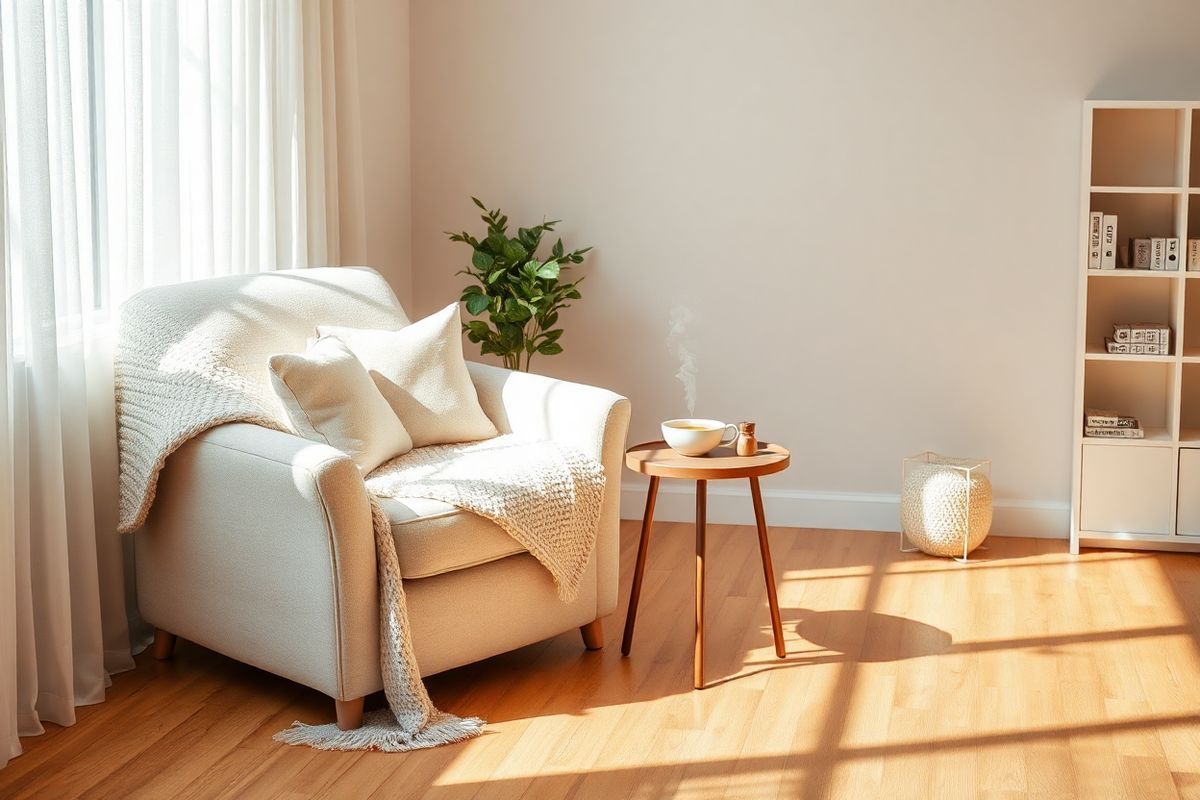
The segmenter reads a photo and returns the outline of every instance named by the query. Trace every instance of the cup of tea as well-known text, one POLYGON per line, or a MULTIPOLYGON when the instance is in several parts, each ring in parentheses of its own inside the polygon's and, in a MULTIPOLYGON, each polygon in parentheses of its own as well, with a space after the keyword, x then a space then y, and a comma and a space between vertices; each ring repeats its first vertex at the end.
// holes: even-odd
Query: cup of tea
POLYGON ((685 418, 665 421, 661 425, 663 438, 671 448, 683 455, 690 456, 701 456, 722 445, 730 444, 738 438, 739 432, 736 425, 724 423, 718 420, 685 418))

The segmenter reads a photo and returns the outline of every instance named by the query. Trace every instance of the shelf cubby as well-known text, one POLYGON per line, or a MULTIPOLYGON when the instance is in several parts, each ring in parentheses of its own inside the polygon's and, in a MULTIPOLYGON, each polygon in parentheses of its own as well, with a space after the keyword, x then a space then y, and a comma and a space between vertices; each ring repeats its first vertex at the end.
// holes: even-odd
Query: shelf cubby
MULTIPOLYGON (((1105 337, 1111 337, 1114 324, 1121 322, 1161 322, 1174 329, 1176 314, 1177 282, 1172 280, 1145 280, 1135 276, 1102 277, 1089 274, 1087 288, 1085 351, 1088 358, 1105 357, 1112 360, 1171 360, 1171 356, 1163 357, 1135 356, 1108 356, 1105 349, 1105 337)), ((1172 353, 1178 346, 1178 342, 1172 341, 1172 353)), ((1200 344, 1200 329, 1197 334, 1200 344)))
POLYGON ((1184 289, 1183 328, 1182 332, 1180 353, 1187 359, 1200 359, 1200 281, 1189 280, 1185 282, 1184 289))
POLYGON ((1124 443, 1137 444, 1173 441, 1174 423, 1173 415, 1175 386, 1175 363, 1136 361, 1120 361, 1100 360, 1086 362, 1084 378, 1084 407, 1108 410, 1138 416, 1146 433, 1145 440, 1101 440, 1106 444, 1124 443))
MULTIPOLYGON (((1180 255, 1181 269, 1186 271, 1188 264, 1188 239, 1200 239, 1200 194, 1189 194, 1187 198, 1187 215, 1185 235, 1180 237, 1180 255)), ((1200 277, 1200 270, 1191 272, 1189 277, 1200 277)), ((1200 152, 1196 153, 1196 159, 1200 162, 1200 152)))
POLYGON ((1196 189, 1200 189, 1200 109, 1192 110, 1190 145, 1190 165, 1188 185, 1196 189))
POLYGON ((1129 243, 1132 238, 1178 237, 1183 228, 1184 194, 1177 189, 1170 192, 1092 192, 1090 196, 1090 211, 1117 215, 1117 266, 1123 268, 1129 266, 1129 243))
POLYGON ((1098 108, 1093 111, 1091 154, 1091 185, 1098 186, 1153 187, 1182 186, 1184 174, 1180 156, 1180 145, 1186 112, 1172 108, 1144 109, 1114 108, 1098 108))
POLYGON ((1180 442, 1195 444, 1200 443, 1200 363, 1184 363, 1182 370, 1180 408, 1180 442))

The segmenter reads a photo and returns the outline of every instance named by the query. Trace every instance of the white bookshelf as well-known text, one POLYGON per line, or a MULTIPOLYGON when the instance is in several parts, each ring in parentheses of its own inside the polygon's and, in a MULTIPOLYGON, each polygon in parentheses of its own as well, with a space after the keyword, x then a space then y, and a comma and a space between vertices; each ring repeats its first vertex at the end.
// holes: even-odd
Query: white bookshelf
POLYGON ((1084 107, 1078 271, 1079 275, 1071 537, 1071 551, 1076 554, 1081 546, 1200 550, 1200 279, 1200 272, 1186 272, 1186 239, 1200 237, 1200 102, 1088 101, 1084 107), (1118 214, 1118 249, 1124 250, 1131 236, 1175 236, 1181 240, 1181 257, 1178 271, 1096 270, 1087 269, 1088 214, 1094 210, 1118 214), (1117 321, 1167 322, 1173 332, 1170 356, 1114 355, 1105 351, 1103 338, 1117 321), (1147 431, 1145 440, 1102 440, 1083 436, 1084 412, 1089 406, 1138 415, 1147 431))

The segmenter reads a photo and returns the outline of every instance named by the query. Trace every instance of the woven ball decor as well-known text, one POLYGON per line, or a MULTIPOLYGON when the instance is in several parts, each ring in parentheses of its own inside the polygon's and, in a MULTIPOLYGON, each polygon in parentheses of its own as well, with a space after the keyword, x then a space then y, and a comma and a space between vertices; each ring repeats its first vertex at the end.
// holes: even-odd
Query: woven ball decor
POLYGON ((903 532, 917 548, 929 555, 964 557, 964 539, 967 553, 977 548, 987 537, 993 516, 991 483, 985 469, 966 470, 981 465, 978 461, 943 457, 930 453, 920 462, 909 461, 905 467, 901 498, 901 523, 903 532))

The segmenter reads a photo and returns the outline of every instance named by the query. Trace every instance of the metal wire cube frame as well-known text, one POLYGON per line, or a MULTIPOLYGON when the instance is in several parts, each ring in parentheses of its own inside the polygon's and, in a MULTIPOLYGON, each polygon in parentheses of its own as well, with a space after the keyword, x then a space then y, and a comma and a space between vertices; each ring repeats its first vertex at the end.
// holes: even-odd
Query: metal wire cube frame
POLYGON ((911 502, 908 493, 910 473, 914 466, 929 465, 961 473, 964 479, 966 493, 965 500, 965 529, 962 536, 962 556, 950 555, 958 563, 969 563, 969 552, 975 549, 988 549, 981 543, 975 548, 970 547, 973 535, 979 533, 978 527, 983 527, 985 538, 991 523, 991 494, 990 489, 991 459, 966 459, 943 456, 932 451, 926 451, 903 459, 901 472, 900 547, 902 552, 915 552, 923 550, 913 542, 905 526, 906 504, 911 502), (976 524, 976 530, 971 528, 976 509, 974 503, 987 502, 986 525, 976 524), (987 497, 971 496, 978 476, 987 481, 987 497))

